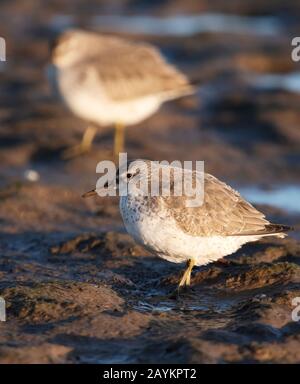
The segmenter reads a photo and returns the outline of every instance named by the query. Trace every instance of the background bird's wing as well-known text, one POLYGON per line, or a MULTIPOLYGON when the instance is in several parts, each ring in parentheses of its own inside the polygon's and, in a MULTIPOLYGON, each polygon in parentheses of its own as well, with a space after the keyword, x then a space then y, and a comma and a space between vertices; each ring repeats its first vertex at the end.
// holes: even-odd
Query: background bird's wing
POLYGON ((181 197, 164 197, 163 202, 178 225, 183 231, 195 236, 207 236, 220 235, 224 236, 266 234, 269 223, 263 214, 242 198, 240 194, 224 183, 209 174, 204 174, 204 200, 202 205, 197 207, 189 207, 185 205, 190 198, 185 196, 181 197))
POLYGON ((160 94, 167 99, 194 92, 186 76, 178 71, 175 67, 165 61, 157 49, 147 44, 133 43, 117 38, 106 38, 103 42, 100 50, 93 49, 93 55, 86 60, 86 67, 88 71, 93 71, 100 81, 108 97, 117 101, 128 100, 155 94, 160 94))

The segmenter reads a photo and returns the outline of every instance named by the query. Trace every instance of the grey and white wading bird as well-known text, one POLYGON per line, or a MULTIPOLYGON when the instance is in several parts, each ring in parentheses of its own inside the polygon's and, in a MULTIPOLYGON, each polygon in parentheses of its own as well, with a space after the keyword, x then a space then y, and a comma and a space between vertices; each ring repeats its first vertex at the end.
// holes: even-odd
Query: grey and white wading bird
MULTIPOLYGON (((190 285, 191 273, 194 266, 201 266, 217 260, 233 253, 246 243, 255 241, 267 236, 273 236, 283 238, 291 228, 283 225, 270 223, 265 216, 249 203, 236 191, 210 174, 170 167, 171 180, 171 196, 145 196, 136 185, 147 182, 150 186, 153 175, 160 175, 153 170, 160 165, 148 160, 135 160, 130 162, 127 170, 117 176, 115 185, 116 189, 121 181, 128 182, 128 195, 120 197, 120 210, 127 231, 136 241, 159 256, 171 262, 178 263, 187 262, 187 267, 179 283, 179 287, 190 285), (182 172, 191 172, 193 177, 204 181, 204 192, 202 206, 188 206, 187 202, 191 199, 190 195, 176 196, 172 195, 176 181, 174 175, 174 170, 182 172)), ((84 194, 83 198, 99 194, 100 190, 93 190, 84 194)), ((111 187, 108 182, 106 188, 111 187)))
POLYGON ((195 89, 189 82, 187 77, 166 61, 155 47, 149 44, 134 42, 122 38, 80 30, 68 30, 60 35, 52 45, 51 58, 52 63, 48 67, 47 72, 49 81, 55 91, 74 114, 91 123, 83 135, 81 144, 71 148, 65 152, 65 157, 70 157, 80 154, 89 150, 96 133, 96 125, 106 126, 115 125, 114 151, 115 156, 124 151, 124 127, 139 123, 157 111, 164 102, 194 93, 195 89))

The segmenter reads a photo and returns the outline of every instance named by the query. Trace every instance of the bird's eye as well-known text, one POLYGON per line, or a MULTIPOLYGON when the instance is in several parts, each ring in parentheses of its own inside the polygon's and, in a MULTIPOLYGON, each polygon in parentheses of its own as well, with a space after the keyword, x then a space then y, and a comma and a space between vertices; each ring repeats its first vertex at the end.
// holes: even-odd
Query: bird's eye
POLYGON ((128 179, 132 177, 132 174, 131 173, 127 173, 127 177, 128 179))

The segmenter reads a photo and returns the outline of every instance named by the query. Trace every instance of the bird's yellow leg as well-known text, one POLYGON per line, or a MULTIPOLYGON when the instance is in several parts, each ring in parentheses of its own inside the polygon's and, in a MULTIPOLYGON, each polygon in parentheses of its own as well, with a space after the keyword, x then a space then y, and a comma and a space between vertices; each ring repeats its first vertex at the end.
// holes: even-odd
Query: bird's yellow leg
POLYGON ((183 287, 190 286, 191 273, 193 268, 195 264, 195 262, 193 259, 189 259, 187 262, 187 267, 183 274, 183 275, 175 291, 171 293, 170 298, 179 298, 180 290, 183 287))
POLYGON ((125 132, 125 128, 124 124, 120 123, 116 123, 115 126, 114 145, 114 158, 117 162, 118 161, 118 157, 120 152, 124 152, 125 132))
POLYGON ((178 288, 182 287, 183 286, 190 286, 191 273, 193 268, 195 264, 195 262, 193 259, 189 259, 187 262, 187 267, 179 283, 178 288))
POLYGON ((189 270, 187 267, 186 270, 185 270, 181 279, 178 285, 178 288, 182 287, 186 285, 187 276, 189 272, 189 270))
POLYGON ((83 154, 90 151, 92 144, 94 138, 97 132, 97 128, 94 126, 88 126, 84 133, 80 144, 78 145, 73 146, 67 149, 63 152, 63 158, 65 159, 69 159, 83 154))
POLYGON ((190 286, 191 274, 192 270, 195 265, 195 263, 194 259, 189 259, 188 264, 188 270, 189 272, 186 279, 186 286, 190 286))
POLYGON ((93 126, 89 126, 84 133, 81 144, 82 148, 88 151, 91 149, 92 143, 97 132, 97 128, 93 126))

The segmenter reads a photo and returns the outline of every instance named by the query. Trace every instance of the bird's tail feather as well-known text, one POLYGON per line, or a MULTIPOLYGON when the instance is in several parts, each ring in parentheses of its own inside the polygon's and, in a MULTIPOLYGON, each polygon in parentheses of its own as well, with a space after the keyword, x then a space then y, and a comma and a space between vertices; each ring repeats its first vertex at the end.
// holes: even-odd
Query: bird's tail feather
POLYGON ((197 89, 191 85, 187 84, 187 85, 181 87, 177 89, 165 91, 166 92, 162 92, 161 96, 163 101, 167 101, 194 94, 195 92, 196 94, 197 89))
POLYGON ((287 236, 286 232, 293 230, 294 229, 290 226, 288 226, 280 224, 270 224, 265 227, 265 234, 266 236, 271 235, 278 236, 276 237, 283 238, 287 236))
POLYGON ((293 227, 280 224, 267 224, 263 229, 259 231, 251 232, 236 234, 236 236, 257 236, 261 237, 268 236, 276 236, 282 238, 283 238, 288 235, 284 232, 287 232, 293 230, 293 227))

